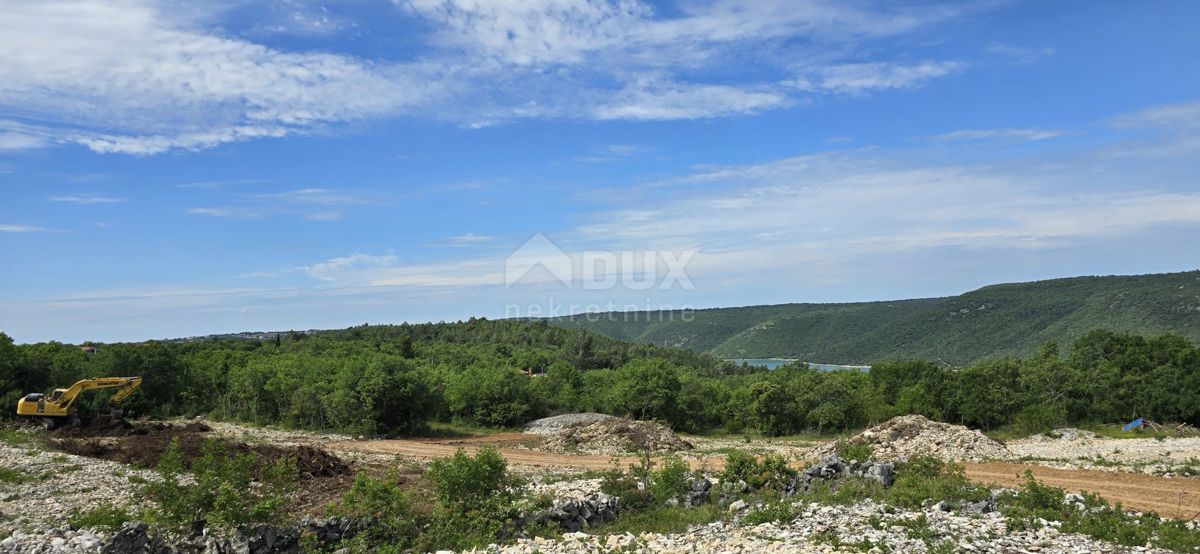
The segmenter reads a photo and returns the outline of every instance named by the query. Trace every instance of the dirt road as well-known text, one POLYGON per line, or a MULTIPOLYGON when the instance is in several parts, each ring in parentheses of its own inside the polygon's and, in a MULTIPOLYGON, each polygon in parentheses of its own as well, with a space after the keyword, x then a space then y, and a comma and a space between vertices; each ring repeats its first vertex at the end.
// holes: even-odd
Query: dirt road
MULTIPOLYGON (((1190 519, 1200 514, 1200 479, 1175 478, 1111 471, 1058 469, 1026 464, 992 462, 963 464, 968 478, 983 484, 1007 486, 1018 485, 1024 472, 1030 469, 1036 479, 1046 484, 1074 492, 1089 491, 1097 493, 1111 502, 1120 502, 1127 508, 1142 511, 1154 511, 1166 517, 1190 519)), ((510 435, 499 439, 495 438, 476 441, 471 439, 389 440, 351 441, 326 444, 328 448, 372 453, 393 454, 425 458, 449 457, 460 447, 473 454, 478 443, 493 443, 512 465, 602 470, 611 468, 614 458, 610 456, 559 454, 516 448, 505 448, 502 444, 525 440, 521 435, 510 435)), ((724 457, 712 457, 692 461, 693 468, 703 466, 716 470, 723 467, 724 457)), ((618 459, 623 466, 635 462, 633 456, 618 459)))
POLYGON ((968 478, 979 483, 1012 487, 1022 483, 1025 470, 1031 470, 1036 480, 1045 484, 1075 492, 1088 491, 1096 493, 1111 502, 1121 502, 1126 508, 1142 511, 1153 511, 1165 517, 1191 519, 1200 514, 1200 479, 1182 478, 1168 478, 1143 474, 1111 471, 1059 469, 1026 464, 992 462, 994 463, 963 464, 968 478))

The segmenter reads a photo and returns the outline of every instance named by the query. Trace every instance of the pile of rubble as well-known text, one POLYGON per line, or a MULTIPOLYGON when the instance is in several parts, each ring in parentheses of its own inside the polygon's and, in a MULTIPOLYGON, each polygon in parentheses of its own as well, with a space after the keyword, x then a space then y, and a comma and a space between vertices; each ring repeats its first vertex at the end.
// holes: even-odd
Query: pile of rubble
POLYGON ((686 450, 693 448, 690 443, 678 437, 670 428, 658 423, 617 418, 610 418, 566 425, 556 432, 546 437, 543 447, 553 451, 567 452, 580 451, 608 455, 630 452, 648 451, 656 452, 686 450))
MULTIPOLYGON (((1003 444, 977 431, 962 426, 931 421, 921 415, 907 415, 893 418, 882 424, 864 431, 848 440, 851 445, 866 445, 872 448, 872 458, 890 461, 899 461, 921 456, 931 456, 950 461, 976 461, 990 459, 1005 459, 1011 454, 1003 444)), ((836 454, 838 443, 831 443, 815 451, 822 458, 836 454)))
POLYGON ((545 436, 549 436, 561 432, 564 428, 576 425, 620 419, 610 415, 597 413, 572 413, 543 418, 529 422, 524 428, 524 433, 545 436))
POLYGON ((563 530, 569 532, 573 532, 593 527, 616 520, 620 513, 621 507, 620 498, 603 493, 595 493, 580 499, 572 499, 562 500, 554 504, 550 510, 535 515, 522 523, 531 523, 540 524, 553 523, 563 530))

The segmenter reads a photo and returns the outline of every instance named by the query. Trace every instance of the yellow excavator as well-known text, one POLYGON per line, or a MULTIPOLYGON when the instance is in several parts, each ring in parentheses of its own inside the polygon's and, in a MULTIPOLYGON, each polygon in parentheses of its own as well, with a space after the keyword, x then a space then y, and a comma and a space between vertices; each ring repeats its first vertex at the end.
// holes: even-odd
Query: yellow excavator
POLYGON ((91 390, 113 388, 118 389, 109 400, 110 409, 113 417, 118 418, 122 415, 118 404, 135 391, 142 384, 142 377, 111 377, 82 379, 66 389, 56 389, 48 396, 41 393, 31 393, 20 399, 17 405, 17 415, 38 419, 49 429, 53 429, 63 424, 77 426, 81 423, 76 411, 75 402, 81 392, 91 390))

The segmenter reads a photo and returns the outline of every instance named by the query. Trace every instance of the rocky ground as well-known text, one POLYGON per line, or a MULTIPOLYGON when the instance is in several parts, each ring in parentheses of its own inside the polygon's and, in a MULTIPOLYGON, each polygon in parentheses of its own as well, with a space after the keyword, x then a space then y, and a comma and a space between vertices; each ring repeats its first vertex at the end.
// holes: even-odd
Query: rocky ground
POLYGON ((1080 535, 1060 533, 1056 525, 1048 524, 1034 530, 1008 533, 1001 515, 995 513, 966 515, 945 512, 933 507, 918 511, 900 511, 869 501, 853 506, 802 505, 799 516, 787 522, 743 526, 739 521, 745 512, 732 514, 729 520, 698 526, 679 534, 624 534, 603 536, 583 533, 566 533, 561 540, 535 538, 504 546, 494 545, 479 552, 520 554, 636 552, 711 552, 715 553, 864 551, 869 552, 1044 552, 1048 553, 1167 552, 1143 547, 1128 549, 1080 535))
POLYGON ((1076 469, 1096 469, 1118 471, 1128 471, 1158 475, 1189 477, 1200 476, 1200 437, 1119 439, 1100 437, 1091 432, 1074 429, 1064 429, 1048 435, 1040 435, 1008 442, 1009 459, 1028 461, 1052 467, 1076 469))
POLYGON ((104 504, 124 506, 134 503, 133 495, 140 483, 153 478, 152 472, 133 468, 124 464, 49 450, 38 444, 36 435, 32 434, 25 437, 18 436, 11 442, 0 442, 0 468, 6 468, 6 478, 0 482, 0 536, 5 536, 19 529, 47 529, 62 525, 65 518, 76 510, 84 511, 104 504))
MULTIPOLYGON (((724 520, 676 534, 602 536, 568 533, 559 540, 536 539, 487 550, 491 552, 607 552, 615 549, 634 552, 823 552, 840 548, 900 552, 921 552, 945 548, 965 552, 1121 552, 1126 550, 1082 536, 1061 534, 1051 523, 1033 531, 1008 533, 999 515, 948 513, 932 507, 917 511, 900 511, 869 503, 848 507, 802 506, 800 516, 788 522, 757 525, 741 525, 741 518, 752 506, 730 511, 724 520)), ((66 527, 70 514, 108 503, 136 508, 134 494, 142 481, 154 478, 151 471, 134 468, 119 460, 138 459, 137 447, 158 442, 139 436, 55 436, 59 443, 45 443, 42 431, 8 431, 0 443, 0 538, 0 552, 97 552, 108 535, 90 529, 76 530, 66 527), (75 455, 55 449, 72 440, 93 455, 75 455)), ((1072 430, 1000 444, 969 430, 930 422, 906 421, 867 431, 861 439, 887 458, 939 452, 952 459, 1034 460, 1043 465, 1185 475, 1200 456, 1200 438, 1166 439, 1110 439, 1072 430)), ((257 428, 203 421, 204 433, 198 421, 171 423, 194 434, 234 441, 267 452, 326 448, 352 467, 406 467, 418 474, 428 457, 361 452, 350 446, 366 443, 346 436, 257 428)), ((529 479, 529 491, 561 502, 590 503, 599 497, 600 480, 577 469, 514 465, 511 469, 529 479)), ((723 439, 696 439, 698 456, 719 457, 727 448, 779 453, 793 460, 813 460, 832 446, 794 441, 723 439)), ((567 418, 553 433, 594 424, 622 422, 605 418, 577 421, 567 418)), ((323 478, 333 488, 349 477, 344 473, 323 478)), ((315 456, 317 472, 330 462, 325 457, 315 456)), ((471 448, 470 437, 454 442, 471 448)))

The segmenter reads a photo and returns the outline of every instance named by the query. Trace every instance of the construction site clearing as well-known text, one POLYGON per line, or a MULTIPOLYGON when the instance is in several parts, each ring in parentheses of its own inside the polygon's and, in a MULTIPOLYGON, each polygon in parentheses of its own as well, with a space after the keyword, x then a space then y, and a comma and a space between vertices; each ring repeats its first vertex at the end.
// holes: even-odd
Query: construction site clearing
MULTIPOLYGON (((62 526, 62 515, 108 503, 133 503, 138 484, 154 477, 151 471, 172 439, 177 438, 185 466, 200 456, 205 441, 216 440, 232 452, 253 452, 268 461, 293 460, 300 489, 292 506, 295 516, 319 516, 350 487, 356 473, 397 474, 409 489, 428 489, 423 470, 431 460, 452 455, 461 448, 470 453, 483 446, 495 447, 509 462, 511 470, 527 478, 531 486, 561 497, 595 485, 583 474, 637 462, 640 450, 650 451, 653 459, 671 450, 695 467, 719 472, 729 449, 780 454, 801 468, 829 453, 832 441, 732 438, 678 437, 660 425, 583 414, 560 426, 550 424, 532 425, 527 432, 402 439, 363 439, 343 435, 253 427, 201 419, 162 421, 111 421, 98 425, 49 431, 34 426, 10 427, 0 443, 0 465, 34 478, 14 483, 0 483, 0 536, 62 526)), ((1090 491, 1132 510, 1157 512, 1164 517, 1194 520, 1200 510, 1200 437, 1114 439, 1072 429, 1001 443, 964 427, 932 422, 918 416, 904 416, 847 439, 852 443, 867 444, 891 459, 930 454, 961 463, 968 479, 994 486, 1015 486, 1027 469, 1041 482, 1070 491, 1090 491)))

